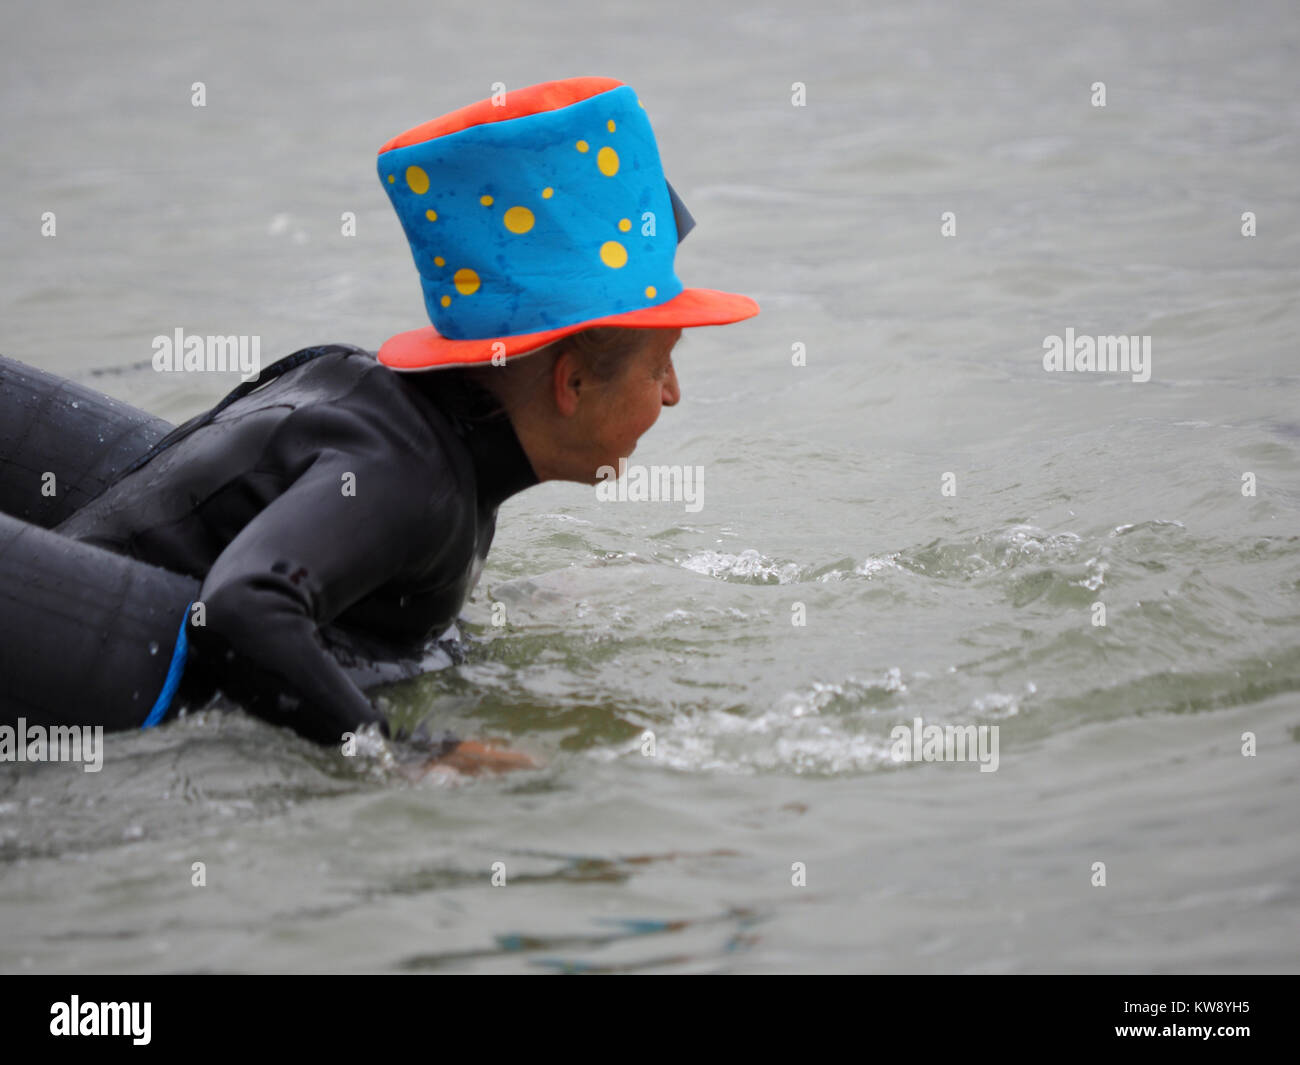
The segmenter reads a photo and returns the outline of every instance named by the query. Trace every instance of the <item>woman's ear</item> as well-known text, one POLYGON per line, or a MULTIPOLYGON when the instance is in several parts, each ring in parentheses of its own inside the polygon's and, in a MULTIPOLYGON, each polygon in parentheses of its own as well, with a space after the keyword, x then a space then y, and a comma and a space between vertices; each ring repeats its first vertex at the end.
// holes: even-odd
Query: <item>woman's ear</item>
POLYGON ((565 417, 571 417, 576 413, 584 381, 584 377, 580 361, 571 349, 561 351, 556 357, 552 369, 552 382, 553 397, 558 413, 565 417))

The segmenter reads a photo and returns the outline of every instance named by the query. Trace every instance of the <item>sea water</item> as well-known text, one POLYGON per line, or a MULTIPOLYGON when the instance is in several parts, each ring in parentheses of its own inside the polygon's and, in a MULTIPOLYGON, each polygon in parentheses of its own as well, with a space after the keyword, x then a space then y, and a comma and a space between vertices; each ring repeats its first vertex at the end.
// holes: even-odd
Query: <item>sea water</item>
POLYGON ((384 750, 349 759, 239 714, 206 713, 149 733, 107 735, 100 774, 57 763, 0 765, 0 969, 7 971, 1295 971, 1300 943, 1300 473, 1300 64, 1300 20, 1290 2, 747 4, 513 4, 321 3, 302 9, 234 0, 202 13, 138 1, 101 7, 52 2, 6 13, 0 39, 0 118, 4 129, 0 350, 181 420, 237 385, 237 375, 155 373, 150 342, 158 335, 258 336, 267 359, 328 340, 367 345, 427 323, 410 254, 373 170, 377 148, 400 130, 494 92, 573 74, 613 74, 635 87, 658 132, 666 172, 699 223, 677 256, 684 282, 752 294, 764 309, 751 323, 689 332, 675 359, 683 394, 636 449, 635 463, 707 471, 701 507, 548 483, 509 501, 467 621, 469 660, 385 695, 392 714, 531 750, 545 768, 495 780, 411 782, 384 750), (1150 374, 1050 368, 1043 357, 1067 335, 1134 340, 1150 374), (972 758, 925 757, 924 730, 998 729, 996 772, 972 758))

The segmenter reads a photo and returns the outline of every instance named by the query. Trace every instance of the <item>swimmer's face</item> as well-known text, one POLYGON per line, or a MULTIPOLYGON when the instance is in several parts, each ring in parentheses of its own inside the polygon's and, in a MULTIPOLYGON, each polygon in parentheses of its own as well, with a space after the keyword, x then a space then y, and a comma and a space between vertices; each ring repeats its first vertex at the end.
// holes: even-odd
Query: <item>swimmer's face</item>
POLYGON ((631 456, 641 436, 656 422, 663 407, 676 405, 680 399, 680 390, 672 360, 672 350, 682 336, 682 329, 645 329, 645 341, 637 352, 628 358, 617 377, 592 389, 580 406, 579 416, 584 423, 583 434, 590 443, 588 476, 581 478, 588 483, 597 483, 596 470, 602 466, 618 467, 618 459, 631 456))
POLYGON ((539 363, 536 371, 517 371, 513 396, 508 385, 502 394, 518 437, 540 481, 563 480, 589 484, 602 482, 601 467, 618 468, 619 460, 631 456, 641 436, 654 424, 664 406, 674 406, 680 399, 680 391, 672 361, 672 349, 682 337, 681 328, 659 329, 635 329, 639 343, 610 370, 598 369, 574 349, 561 347, 550 363, 539 363))

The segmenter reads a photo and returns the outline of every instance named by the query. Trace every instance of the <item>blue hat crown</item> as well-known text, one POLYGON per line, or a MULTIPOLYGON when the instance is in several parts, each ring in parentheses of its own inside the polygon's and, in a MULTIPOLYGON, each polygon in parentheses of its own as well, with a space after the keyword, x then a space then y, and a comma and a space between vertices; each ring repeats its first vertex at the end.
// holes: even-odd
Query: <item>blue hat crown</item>
POLYGON ((661 304, 676 297, 684 289, 673 270, 679 228, 673 214, 677 203, 664 177, 654 134, 632 88, 619 86, 557 108, 477 125, 380 152, 378 172, 405 231, 420 277, 428 315, 439 335, 451 339, 482 339, 547 331, 661 304))

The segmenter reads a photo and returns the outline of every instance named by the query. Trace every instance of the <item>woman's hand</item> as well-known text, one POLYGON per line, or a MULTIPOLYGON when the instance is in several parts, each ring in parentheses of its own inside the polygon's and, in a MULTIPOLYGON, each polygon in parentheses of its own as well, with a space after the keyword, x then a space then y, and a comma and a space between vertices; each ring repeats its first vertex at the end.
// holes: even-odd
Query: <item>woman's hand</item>
POLYGON ((479 741, 463 741, 448 753, 434 757, 416 766, 411 767, 409 774, 414 779, 430 775, 447 776, 465 775, 474 776, 488 773, 497 774, 520 769, 538 768, 538 763, 527 754, 479 741))

